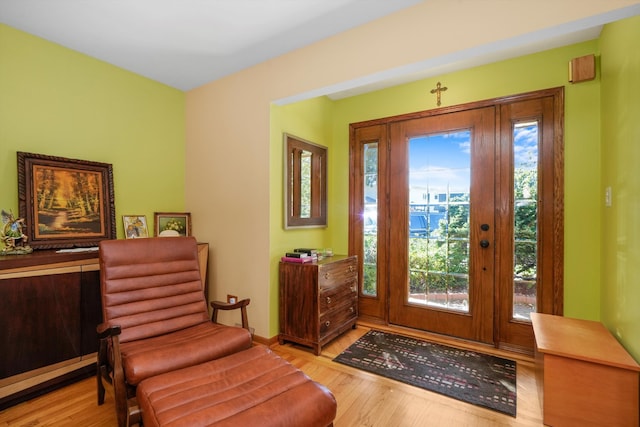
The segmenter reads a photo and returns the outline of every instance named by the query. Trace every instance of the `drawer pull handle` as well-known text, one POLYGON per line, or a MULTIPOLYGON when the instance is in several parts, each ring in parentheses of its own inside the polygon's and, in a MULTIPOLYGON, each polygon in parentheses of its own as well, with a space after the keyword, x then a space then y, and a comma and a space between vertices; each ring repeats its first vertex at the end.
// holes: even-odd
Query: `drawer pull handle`
POLYGON ((349 311, 350 313, 354 313, 355 311, 355 310, 353 306, 351 306, 350 308, 349 306, 349 311))
POLYGON ((355 286, 351 286, 350 288, 351 292, 355 293, 356 291, 357 293, 357 287, 355 286))
POLYGON ((329 273, 325 273, 324 277, 328 280, 330 276, 329 273))
POLYGON ((326 327, 329 327, 330 325, 330 321, 326 321, 325 324, 326 327))
POLYGON ((331 301, 331 297, 326 297, 326 300, 327 304, 331 304, 332 300, 331 301))
POLYGON ((351 264, 349 267, 349 272, 353 272, 354 270, 354 268, 351 264))

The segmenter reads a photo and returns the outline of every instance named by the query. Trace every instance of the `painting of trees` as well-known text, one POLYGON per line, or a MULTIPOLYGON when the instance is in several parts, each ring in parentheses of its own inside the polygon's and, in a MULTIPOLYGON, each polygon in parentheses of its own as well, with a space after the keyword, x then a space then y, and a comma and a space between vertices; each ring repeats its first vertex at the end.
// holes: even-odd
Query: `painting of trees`
POLYGON ((104 232, 100 214, 102 210, 102 176, 99 172, 42 166, 36 166, 34 170, 34 187, 37 204, 37 228, 40 235, 59 235, 59 236, 80 234, 85 235, 100 234, 104 232))

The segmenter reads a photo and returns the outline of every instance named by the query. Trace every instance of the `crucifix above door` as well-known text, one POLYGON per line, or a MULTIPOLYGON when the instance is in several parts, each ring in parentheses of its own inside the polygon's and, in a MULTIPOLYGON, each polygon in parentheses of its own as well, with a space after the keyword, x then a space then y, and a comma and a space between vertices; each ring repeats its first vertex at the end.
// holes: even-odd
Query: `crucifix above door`
POLYGON ((437 102, 437 106, 441 106, 441 92, 447 91, 448 87, 442 87, 441 82, 437 82, 436 88, 431 90, 430 93, 432 94, 436 94, 437 102))

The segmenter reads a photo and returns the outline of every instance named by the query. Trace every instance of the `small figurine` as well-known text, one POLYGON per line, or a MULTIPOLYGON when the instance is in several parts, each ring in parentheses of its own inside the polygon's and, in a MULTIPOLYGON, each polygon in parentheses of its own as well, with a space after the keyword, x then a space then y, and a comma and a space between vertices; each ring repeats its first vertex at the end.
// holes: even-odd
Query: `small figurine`
POLYGON ((25 254, 30 254, 33 250, 30 246, 26 245, 28 238, 23 232, 22 230, 25 225, 25 221, 24 218, 15 219, 13 215, 12 211, 7 212, 3 209, 1 212, 2 222, 2 226, 0 229, 0 237, 5 247, 0 251, 0 255, 25 254))

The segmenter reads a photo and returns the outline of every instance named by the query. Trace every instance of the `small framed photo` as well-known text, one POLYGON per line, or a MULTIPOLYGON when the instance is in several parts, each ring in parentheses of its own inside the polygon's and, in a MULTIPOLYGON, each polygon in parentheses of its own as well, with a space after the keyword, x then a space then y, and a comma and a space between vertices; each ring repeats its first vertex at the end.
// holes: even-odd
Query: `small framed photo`
POLYGON ((123 215, 123 223, 125 234, 125 239, 140 238, 145 238, 149 236, 148 231, 147 223, 145 215, 123 215))
POLYGON ((166 236, 191 236, 191 217, 190 213, 160 212, 155 212, 155 236, 165 237, 166 236))

